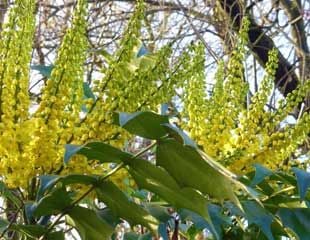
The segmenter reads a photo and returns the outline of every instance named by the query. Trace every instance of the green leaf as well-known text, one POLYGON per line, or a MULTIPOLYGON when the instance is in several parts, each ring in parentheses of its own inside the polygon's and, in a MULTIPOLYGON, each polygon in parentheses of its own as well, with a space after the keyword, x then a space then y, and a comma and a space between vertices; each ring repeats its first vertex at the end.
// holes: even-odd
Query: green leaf
POLYGON ((167 139, 159 142, 157 149, 157 164, 168 171, 178 183, 182 187, 187 187, 196 189, 203 193, 219 199, 220 200, 228 199, 239 205, 239 202, 233 191, 232 181, 227 177, 207 163, 194 148, 182 144, 172 139, 167 139))
POLYGON ((33 65, 32 64, 31 69, 39 71, 42 76, 49 78, 51 75, 51 73, 54 67, 53 65, 46 66, 44 65, 33 65))
POLYGON ((15 206, 19 207, 21 203, 21 202, 13 193, 1 180, 0 183, 0 193, 1 197, 5 198, 9 200, 13 203, 14 203, 15 206))
POLYGON ((225 216, 221 213, 222 209, 222 208, 218 206, 213 204, 209 204, 208 207, 209 212, 212 223, 214 227, 214 228, 203 218, 197 214, 191 211, 184 209, 182 209, 178 212, 182 220, 188 220, 194 223, 193 227, 201 231, 206 228, 210 230, 215 238, 216 239, 222 239, 223 235, 223 228, 228 226, 231 225, 231 219, 225 216))
POLYGON ((69 175, 59 177, 57 182, 61 182, 64 185, 78 184, 91 185, 95 185, 97 182, 99 177, 95 175, 74 174, 73 174, 69 174, 69 175))
POLYGON ((297 180, 297 184, 300 197, 301 200, 305 200, 305 197, 308 189, 310 185, 310 173, 307 172, 303 170, 296 168, 292 168, 296 176, 297 180))
POLYGON ((176 140, 184 145, 190 146, 194 148, 198 148, 196 143, 185 133, 180 129, 176 127, 169 123, 170 124, 162 124, 162 126, 166 128, 167 133, 176 140))
POLYGON ((89 85, 88 83, 84 82, 83 81, 83 86, 84 98, 88 99, 89 98, 93 98, 91 99, 96 100, 96 98, 92 91, 92 90, 89 85))
POLYGON ((67 207, 71 205, 72 201, 72 200, 69 195, 69 193, 62 188, 51 192, 39 200, 39 202, 33 207, 35 208, 34 213, 35 216, 45 216, 50 215, 57 214, 61 212, 67 207))
POLYGON ((126 196, 116 185, 109 181, 106 181, 101 183, 97 186, 96 190, 97 194, 99 200, 105 203, 111 210, 113 212, 118 216, 128 221, 130 224, 135 225, 140 224, 145 226, 151 230, 155 233, 157 232, 158 221, 153 217, 144 209, 138 205, 128 199, 126 196))
POLYGON ((73 208, 68 212, 67 221, 69 224, 76 228, 79 233, 82 240, 92 240, 105 239, 109 239, 109 238, 113 232, 113 228, 101 218, 97 215, 95 211, 85 208, 77 206, 73 208))
POLYGON ((33 202, 26 202, 24 208, 26 217, 28 221, 29 222, 33 221, 34 216, 34 212, 36 208, 36 204, 33 202))
POLYGON ((109 224, 114 228, 118 224, 122 222, 118 216, 114 213, 113 212, 110 208, 106 207, 105 208, 98 210, 97 214, 109 224))
POLYGON ((17 224, 13 224, 10 229, 15 230, 29 237, 35 238, 39 238, 41 236, 45 234, 46 230, 47 229, 40 225, 27 225, 17 224))
POLYGON ((139 239, 139 235, 135 233, 131 232, 128 232, 124 234, 123 240, 138 240, 139 239))
POLYGON ((139 236, 138 240, 152 240, 152 236, 151 233, 148 233, 144 234, 140 236, 139 236))
POLYGON ((171 216, 168 212, 168 209, 169 208, 158 205, 153 204, 155 203, 145 203, 144 206, 150 214, 160 221, 161 222, 165 223, 169 221, 172 217, 171 216))
POLYGON ((152 240, 152 236, 150 233, 142 234, 144 235, 139 235, 135 233, 131 232, 128 232, 124 234, 123 240, 152 240))
POLYGON ((57 183, 62 183, 63 185, 78 184, 82 184, 87 185, 96 184, 98 180, 98 176, 92 175, 74 174, 70 174, 65 176, 47 175, 43 175, 39 177, 40 180, 40 184, 37 196, 37 201, 42 198, 44 194, 54 187, 57 183))
POLYGON ((308 240, 310 235, 310 209, 308 208, 296 208, 292 209, 284 208, 280 208, 277 213, 285 227, 289 227, 292 231, 296 233, 300 240, 308 240))
POLYGON ((1 233, 8 227, 9 223, 7 220, 0 218, 0 233, 1 233))
POLYGON ((273 172, 270 170, 266 168, 259 164, 254 164, 255 169, 255 173, 254 177, 249 185, 253 187, 260 183, 267 177, 273 175, 273 172))
POLYGON ((59 231, 55 232, 52 232, 48 234, 47 239, 48 240, 65 240, 65 235, 63 231, 59 231))
POLYGON ((82 145, 83 146, 79 145, 67 144, 65 146, 64 163, 67 164, 68 164, 69 161, 71 157, 77 154, 84 146, 82 145))
POLYGON ((169 123, 168 117, 156 114, 152 112, 146 112, 126 113, 121 113, 116 114, 115 119, 116 124, 122 127, 131 133, 145 138, 152 139, 159 139, 167 134, 162 124, 169 123))
POLYGON ((274 217, 265 209, 255 202, 253 201, 246 201, 241 203, 244 209, 245 215, 249 222, 249 225, 253 223, 260 227, 261 229, 265 235, 269 240, 273 240, 274 239, 273 235, 271 231, 271 225, 273 221, 274 217))
POLYGON ((159 236, 161 236, 163 240, 169 240, 169 237, 167 231, 167 223, 160 223, 158 227, 158 232, 159 236))
POLYGON ((43 175, 39 177, 40 183, 36 198, 37 200, 37 201, 43 196, 45 192, 54 186, 57 182, 59 178, 58 176, 54 175, 43 175))
POLYGON ((129 172, 136 182, 141 189, 145 189, 155 193, 165 200, 178 209, 182 208, 186 208, 191 210, 197 213, 202 216, 208 221, 210 220, 207 208, 207 199, 198 192, 191 188, 181 188, 171 176, 163 169, 152 164, 145 160, 135 158, 128 162, 129 166, 129 172))
POLYGON ((64 160, 65 164, 67 164, 71 157, 76 154, 80 154, 85 156, 90 160, 97 160, 102 163, 106 163, 111 162, 116 163, 120 163, 120 161, 126 161, 128 160, 133 156, 130 154, 122 151, 114 147, 104 143, 100 142, 91 142, 84 145, 83 146, 71 145, 67 144, 66 147, 65 155, 64 156, 64 160))

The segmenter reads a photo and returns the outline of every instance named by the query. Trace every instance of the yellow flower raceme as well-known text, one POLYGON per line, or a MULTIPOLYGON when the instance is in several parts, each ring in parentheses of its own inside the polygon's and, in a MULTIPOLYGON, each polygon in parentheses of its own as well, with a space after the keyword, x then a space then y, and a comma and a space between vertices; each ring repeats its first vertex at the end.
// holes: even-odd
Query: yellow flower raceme
MULTIPOLYGON (((192 60, 189 66, 190 75, 187 83, 184 87, 184 108, 182 112, 183 120, 182 126, 208 154, 227 166, 236 173, 241 173, 250 169, 254 163, 260 163, 272 168, 278 168, 290 160, 292 155, 307 138, 310 132, 309 115, 305 112, 295 125, 282 127, 283 121, 294 108, 299 104, 309 91, 310 87, 309 80, 302 84, 288 96, 285 101, 280 100, 278 110, 271 110, 266 107, 271 93, 274 87, 274 77, 277 66, 277 52, 273 49, 269 54, 269 58, 266 67, 266 74, 261 82, 259 90, 250 100, 251 104, 247 107, 246 100, 247 86, 244 81, 243 72, 243 61, 245 54, 246 33, 248 25, 245 21, 241 30, 239 43, 228 62, 227 72, 224 73, 223 63, 220 64, 215 78, 216 80, 211 96, 207 97, 205 93, 204 68, 199 66, 196 61, 192 60)), ((193 59, 204 59, 200 50, 195 52, 193 59)))
POLYGON ((0 164, 1 173, 5 181, 12 185, 24 183, 24 179, 19 179, 22 171, 24 176, 29 177, 31 170, 27 164, 20 163, 27 163, 28 159, 24 153, 25 149, 25 145, 29 140, 32 132, 27 125, 29 102, 28 90, 29 80, 29 64, 31 56, 32 45, 32 41, 34 30, 35 21, 34 17, 35 1, 29 0, 17 0, 14 7, 11 9, 8 21, 4 26, 1 33, 0 52, 0 97, 1 101, 0 106, 0 143, 1 147, 0 164))

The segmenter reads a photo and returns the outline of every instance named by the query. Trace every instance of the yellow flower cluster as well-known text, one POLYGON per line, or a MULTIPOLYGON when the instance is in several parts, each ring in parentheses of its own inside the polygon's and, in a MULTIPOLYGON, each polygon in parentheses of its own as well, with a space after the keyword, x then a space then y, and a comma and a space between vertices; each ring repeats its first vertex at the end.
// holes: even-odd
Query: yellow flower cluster
MULTIPOLYGON (((11 187, 20 187, 27 190, 35 181, 31 181, 41 174, 70 173, 86 173, 101 174, 110 170, 110 166, 99 164, 95 161, 90 162, 80 156, 75 156, 66 167, 63 163, 64 145, 69 143, 74 144, 83 144, 89 141, 100 140, 121 148, 131 135, 112 124, 114 111, 120 111, 133 112, 146 109, 157 110, 158 105, 169 100, 174 94, 175 87, 182 85, 183 78, 175 78, 181 69, 169 68, 170 62, 171 46, 167 45, 158 50, 154 53, 138 54, 141 43, 139 39, 141 26, 144 15, 144 5, 142 1, 137 1, 136 8, 115 54, 107 59, 107 63, 102 71, 103 75, 102 79, 94 80, 91 85, 94 98, 87 98, 83 92, 84 64, 87 57, 86 19, 87 9, 87 0, 78 0, 75 7, 71 25, 67 30, 57 54, 53 69, 50 76, 42 90, 41 98, 37 110, 31 115, 29 111, 30 103, 28 92, 29 76, 29 63, 31 59, 32 41, 35 24, 35 1, 27 0, 17 0, 10 12, 8 20, 1 35, 0 50, 0 97, 1 101, 0 110, 0 173, 4 181, 11 187)), ((112 179, 118 184, 122 182, 127 172, 122 171, 112 179)))
POLYGON ((184 87, 184 107, 182 111, 183 122, 182 126, 190 135, 208 154, 221 162, 237 173, 249 170, 253 163, 261 163, 272 168, 281 167, 290 160, 291 156, 306 139, 310 132, 309 113, 304 113, 293 126, 287 125, 283 127, 283 122, 288 115, 303 99, 310 90, 309 80, 301 85, 284 100, 279 101, 277 110, 271 110, 266 107, 274 87, 273 83, 278 61, 276 49, 270 52, 268 62, 265 68, 266 72, 259 89, 250 100, 251 104, 247 106, 247 95, 248 88, 243 75, 243 60, 245 56, 245 46, 247 39, 248 22, 244 21, 240 34, 240 39, 228 62, 227 72, 224 71, 224 63, 220 61, 215 80, 216 80, 211 97, 206 96, 204 69, 203 64, 204 60, 203 49, 201 45, 197 46, 189 66, 190 76, 187 83, 184 87))
POLYGON ((187 120, 186 124, 183 124, 183 128, 188 131, 193 138, 200 144, 209 155, 222 160, 231 154, 230 138, 232 134, 231 130, 235 128, 236 124, 236 120, 243 106, 246 95, 246 86, 243 75, 243 62, 245 51, 246 33, 249 25, 246 21, 241 28, 240 37, 236 50, 233 51, 228 63, 228 74, 226 78, 224 72, 224 63, 219 61, 219 67, 215 79, 215 83, 212 96, 208 99, 205 93, 206 89, 204 85, 205 78, 204 69, 204 50, 201 44, 197 47, 190 67, 191 75, 185 89, 184 109, 183 114, 187 120))
POLYGON ((0 53, 0 120, 0 172, 4 174, 4 178, 9 184, 14 185, 19 183, 18 179, 21 175, 28 175, 31 170, 26 165, 19 163, 28 163, 28 158, 25 154, 25 145, 30 141, 28 132, 32 132, 32 127, 28 120, 28 112, 30 100, 28 94, 29 68, 30 56, 32 48, 32 41, 34 29, 34 18, 33 14, 35 9, 35 1, 30 0, 26 1, 21 0, 17 0, 14 8, 11 9, 8 22, 4 24, 3 31, 1 32, 0 53))

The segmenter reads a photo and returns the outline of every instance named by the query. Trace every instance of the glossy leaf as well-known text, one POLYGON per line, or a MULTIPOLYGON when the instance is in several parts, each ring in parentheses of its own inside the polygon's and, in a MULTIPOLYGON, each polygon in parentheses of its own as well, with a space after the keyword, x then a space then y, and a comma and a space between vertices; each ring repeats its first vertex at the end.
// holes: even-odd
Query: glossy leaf
POLYGON ((116 227, 116 225, 122 222, 118 216, 114 213, 113 212, 110 208, 106 207, 105 208, 98 210, 97 214, 103 219, 110 225, 113 227, 116 227))
POLYGON ((15 230, 29 237, 35 238, 39 238, 40 237, 46 233, 46 228, 40 225, 27 225, 17 224, 13 224, 10 229, 15 230))
POLYGON ((8 227, 9 223, 7 220, 0 218, 0 234, 8 227))
POLYGON ((1 197, 2 197, 9 200, 10 201, 12 202, 10 203, 14 203, 14 205, 18 207, 21 203, 19 199, 14 195, 10 189, 6 186, 4 182, 0 181, 0 193, 1 197))
POLYGON ((254 164, 255 169, 255 173, 254 177, 251 182, 250 184, 251 186, 255 186, 260 183, 267 177, 272 175, 273 173, 272 171, 266 168, 259 164, 254 164))
POLYGON ((58 176, 54 175, 43 175, 39 177, 40 183, 37 195, 37 201, 43 196, 45 192, 55 185, 59 178, 58 176))
POLYGON ((126 113, 122 113, 115 114, 115 123, 125 129, 131 133, 145 138, 152 139, 159 139, 167 134, 162 124, 168 123, 168 117, 156 114, 152 112, 146 112, 126 113))
POLYGON ((273 240, 274 239, 273 235, 271 231, 271 225, 273 221, 274 217, 265 209, 255 202, 253 201, 246 201, 242 203, 242 205, 244 209, 245 215, 250 224, 254 223, 255 224, 260 227, 260 228, 269 240, 273 240))
POLYGON ((186 208, 191 210, 199 214, 209 221, 209 216, 207 208, 207 199, 198 192, 191 188, 181 188, 171 176, 163 169, 152 164, 145 160, 139 159, 134 159, 129 162, 129 171, 132 176, 138 185, 141 189, 145 189, 157 194, 162 198, 177 208, 186 208))
POLYGON ((97 160, 103 163, 111 162, 118 163, 122 160, 123 161, 125 161, 131 158, 132 156, 131 154, 124 152, 114 147, 104 143, 100 142, 90 142, 85 145, 81 146, 73 145, 66 145, 66 151, 64 157, 64 162, 67 164, 71 157, 76 154, 80 154, 85 156, 90 160, 97 160))
POLYGON ((95 211, 82 207, 77 206, 73 208, 68 212, 67 221, 69 224, 76 228, 79 233, 82 240, 92 240, 105 239, 109 239, 109 238, 113 232, 113 228, 101 218, 97 215, 95 211))
POLYGON ((75 174, 68 174, 70 175, 63 176, 47 175, 43 175, 39 177, 40 181, 40 184, 37 196, 37 201, 39 201, 39 199, 43 197, 43 195, 55 186, 55 184, 60 183, 60 181, 63 185, 78 184, 83 184, 85 185, 96 184, 98 177, 93 175, 75 174))
POLYGON ((161 140, 157 148, 157 159, 156 163, 168 171, 178 183, 182 187, 187 187, 196 189, 220 200, 228 199, 238 204, 239 202, 233 191, 232 181, 208 164, 195 149, 189 146, 185 146, 172 139, 161 140))
POLYGON ((90 98, 94 100, 96 99, 96 98, 91 89, 88 83, 84 82, 83 81, 83 86, 84 98, 90 98))
POLYGON ((158 221, 153 217, 144 209, 138 205, 128 199, 124 193, 115 185, 109 181, 104 181, 97 186, 96 191, 99 200, 105 203, 111 210, 114 213, 118 216, 126 220, 133 225, 140 224, 147 227, 155 233, 157 230, 158 221))
POLYGON ((160 237, 164 240, 169 240, 169 237, 167 231, 167 223, 160 223, 158 227, 158 233, 160 237))
POLYGON ((293 170, 296 176, 297 180, 298 189, 300 197, 301 200, 305 200, 305 198, 307 191, 310 186, 310 173, 303 170, 297 168, 293 168, 293 170))
POLYGON ((194 148, 198 148, 196 143, 184 132, 180 129, 173 125, 169 123, 170 124, 163 124, 162 126, 166 128, 167 133, 176 140, 184 145, 190 146, 194 148))
POLYGON ((218 206, 213 204, 209 204, 208 207, 209 212, 212 223, 214 227, 210 226, 209 222, 208 222, 203 218, 197 214, 191 211, 185 209, 181 209, 179 212, 181 219, 190 221, 193 223, 193 227, 201 231, 206 228, 210 230, 215 238, 216 239, 222 239, 223 235, 223 228, 229 226, 227 225, 231 225, 231 221, 228 217, 223 215, 221 212, 222 208, 218 206))
POLYGON ((67 207, 71 205, 72 200, 69 195, 69 193, 62 188, 61 189, 57 189, 49 193, 45 196, 39 200, 39 202, 34 205, 33 208, 35 208, 34 213, 35 216, 45 216, 50 215, 57 214, 61 212, 67 207))
POLYGON ((299 238, 299 240, 308 240, 310 235, 310 209, 308 208, 296 208, 292 209, 284 208, 280 208, 277 214, 280 218, 285 227, 287 227, 291 229, 299 238))
POLYGON ((49 78, 51 75, 51 73, 54 67, 53 65, 45 66, 47 65, 33 65, 32 64, 31 69, 39 71, 40 74, 45 77, 49 78))
POLYGON ((52 232, 48 234, 47 239, 48 240, 65 240, 65 235, 63 231, 55 231, 57 232, 52 232))
POLYGON ((168 208, 166 207, 161 206, 157 204, 147 203, 143 205, 151 215, 155 217, 158 221, 165 223, 169 221, 172 217, 171 216, 168 212, 168 208))

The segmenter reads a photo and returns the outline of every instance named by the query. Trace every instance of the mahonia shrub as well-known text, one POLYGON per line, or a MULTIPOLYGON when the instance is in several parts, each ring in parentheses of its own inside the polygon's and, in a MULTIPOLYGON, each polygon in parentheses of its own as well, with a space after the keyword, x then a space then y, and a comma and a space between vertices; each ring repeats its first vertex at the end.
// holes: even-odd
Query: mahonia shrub
MULTIPOLYGON (((140 40, 140 33, 144 12, 144 3, 139 1, 115 53, 106 57, 106 63, 101 70, 102 77, 93 81, 90 87, 84 80, 84 64, 89 54, 86 33, 87 4, 85 0, 81 0, 76 4, 71 25, 67 30, 60 45, 51 74, 41 92, 40 99, 35 102, 31 101, 28 91, 29 81, 29 65, 31 61, 32 42, 35 26, 35 1, 18 0, 10 10, 8 18, 1 33, 0 60, 0 96, 1 100, 0 111, 0 173, 5 183, 11 187, 34 188, 38 183, 36 177, 42 174, 92 173, 99 174, 109 170, 110 166, 106 164, 99 164, 95 161, 89 163, 85 157, 75 156, 68 165, 63 165, 64 144, 82 145, 90 141, 103 141, 121 149, 131 137, 129 133, 114 124, 114 112, 120 111, 133 112, 145 110, 157 111, 159 105, 170 101, 175 94, 175 89, 183 89, 182 99, 184 106, 180 115, 181 125, 207 153, 236 172, 247 169, 256 161, 274 168, 287 161, 305 140, 309 131, 309 113, 302 113, 294 126, 280 124, 309 91, 309 81, 299 87, 284 100, 279 101, 277 110, 266 110, 265 105, 273 88, 273 78, 277 65, 277 51, 270 52, 266 74, 259 89, 252 98, 249 107, 245 104, 248 88, 244 78, 244 63, 246 48, 248 22, 244 22, 236 49, 232 53, 226 68, 224 62, 219 62, 215 85, 211 95, 207 95, 205 88, 206 81, 204 70, 205 50, 202 44, 190 45, 188 50, 181 53, 178 59, 172 64, 170 58, 172 51, 170 43, 153 52, 143 55, 139 54, 140 40), (34 112, 29 110, 34 105, 38 105, 34 112)), ((127 173, 121 170, 114 180, 119 183, 127 173)))
POLYGON ((295 124, 282 124, 289 115, 304 99, 310 88, 310 81, 306 81, 284 99, 279 99, 276 110, 266 107, 270 100, 270 96, 274 88, 274 77, 277 66, 277 53, 275 49, 269 52, 269 56, 264 77, 257 92, 250 99, 250 104, 247 104, 247 95, 249 87, 244 76, 245 45, 247 41, 248 20, 244 20, 243 25, 240 31, 237 45, 226 65, 222 60, 219 63, 211 96, 206 94, 206 80, 204 71, 205 49, 201 44, 192 47, 191 52, 194 60, 188 66, 190 73, 184 85, 182 119, 181 125, 202 148, 207 153, 235 172, 240 173, 249 170, 254 163, 260 163, 271 168, 287 168, 288 163, 299 164, 298 158, 292 157, 295 152, 297 157, 299 148, 307 139, 310 132, 310 119, 309 112, 301 112, 295 124))
MULTIPOLYGON (((164 46, 154 53, 138 54, 139 47, 141 46, 140 31, 144 13, 144 2, 138 1, 134 12, 119 44, 119 48, 113 55, 107 57, 107 64, 101 68, 102 77, 96 80, 89 86, 84 80, 84 64, 88 55, 88 45, 86 35, 87 0, 79 0, 75 7, 71 25, 66 31, 58 51, 52 71, 45 85, 41 90, 40 100, 36 102, 31 102, 28 90, 30 81, 29 76, 33 36, 35 27, 35 1, 28 1, 18 0, 10 10, 7 23, 5 23, 1 34, 0 59, 0 96, 1 100, 0 111, 0 154, 1 158, 0 167, 0 173, 5 183, 11 188, 20 187, 27 189, 37 184, 36 177, 41 174, 68 173, 102 173, 109 169, 109 165, 100 165, 95 161, 90 165, 85 157, 77 156, 65 167, 63 163, 64 144, 83 144, 91 140, 100 140, 121 148, 131 136, 125 131, 113 124, 113 113, 117 111, 133 112, 147 109, 156 111, 160 103, 169 101, 174 94, 174 89, 182 85, 182 72, 185 68, 181 57, 175 67, 169 67, 171 48, 169 44, 164 46), (29 109, 35 105, 38 106, 34 112, 29 109), (85 89, 92 94, 85 94, 85 89)), ((125 172, 120 171, 119 178, 123 176, 125 172)))

